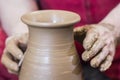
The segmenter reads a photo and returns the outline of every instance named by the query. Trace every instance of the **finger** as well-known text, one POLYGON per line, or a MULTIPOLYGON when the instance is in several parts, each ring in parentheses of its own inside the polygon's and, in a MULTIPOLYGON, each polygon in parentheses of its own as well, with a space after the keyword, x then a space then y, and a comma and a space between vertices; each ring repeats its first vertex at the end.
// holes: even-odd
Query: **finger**
POLYGON ((18 75, 18 72, 10 70, 9 68, 8 71, 9 73, 18 75))
POLYGON ((86 52, 85 50, 82 54, 82 58, 84 61, 88 61, 89 60, 89 56, 90 52, 86 50, 86 52))
POLYGON ((113 56, 109 55, 108 55, 105 61, 101 64, 100 69, 100 71, 105 71, 111 66, 113 58, 113 56))
POLYGON ((108 47, 109 46, 105 46, 99 54, 92 59, 90 63, 92 67, 97 68, 95 67, 99 67, 99 65, 100 65, 102 61, 104 61, 109 52, 108 47))
POLYGON ((81 33, 86 32, 92 27, 88 25, 83 25, 85 26, 82 26, 74 28, 74 33, 79 33, 77 34, 81 33))
POLYGON ((83 41, 85 37, 87 31, 87 27, 83 26, 85 27, 82 26, 80 27, 78 27, 74 29, 74 39, 79 42, 82 43, 83 43, 83 41))
POLYGON ((87 61, 94 57, 105 45, 103 41, 104 40, 99 40, 101 39, 97 40, 89 51, 85 51, 82 55, 82 59, 85 61, 87 61))
POLYGON ((18 44, 19 43, 15 40, 10 40, 12 41, 9 41, 6 45, 7 52, 8 50, 10 54, 11 52, 11 56, 12 55, 17 59, 21 59, 23 55, 23 52, 19 49, 18 44))
POLYGON ((18 71, 18 67, 17 63, 16 63, 13 61, 12 61, 11 57, 7 52, 5 49, 3 56, 2 57, 1 63, 2 62, 6 68, 11 70, 14 71, 18 71))
POLYGON ((86 35, 86 37, 83 42, 83 47, 87 50, 89 50, 92 46, 96 40, 97 40, 99 35, 98 34, 95 30, 92 29, 88 31, 86 35))
POLYGON ((109 49, 109 54, 106 58, 104 62, 102 63, 100 67, 100 71, 106 71, 111 65, 114 57, 115 51, 115 44, 113 43, 111 43, 109 49))
POLYGON ((104 41, 102 39, 98 39, 93 45, 91 49, 88 51, 91 52, 87 55, 89 55, 89 58, 91 58, 95 56, 105 45, 104 41))
POLYGON ((110 45, 110 49, 109 47, 110 54, 108 54, 114 57, 116 48, 116 44, 114 42, 112 43, 111 41, 110 45))

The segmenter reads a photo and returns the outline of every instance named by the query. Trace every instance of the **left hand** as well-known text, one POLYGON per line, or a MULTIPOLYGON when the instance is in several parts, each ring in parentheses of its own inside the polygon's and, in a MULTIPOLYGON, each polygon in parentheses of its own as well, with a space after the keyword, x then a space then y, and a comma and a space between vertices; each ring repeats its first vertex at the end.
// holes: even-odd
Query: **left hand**
POLYGON ((112 25, 108 24, 94 24, 90 25, 86 25, 82 27, 78 27, 74 29, 75 39, 79 42, 81 42, 83 39, 83 46, 85 50, 83 54, 82 55, 82 59, 85 61, 90 61, 91 66, 95 68, 98 67, 100 68, 100 71, 104 71, 108 69, 111 65, 115 54, 115 50, 117 41, 117 36, 115 34, 114 27, 112 25))
POLYGON ((2 58, 1 61, 3 65, 7 68, 8 72, 14 74, 18 74, 19 72, 19 68, 20 68, 18 64, 19 62, 22 58, 25 51, 26 51, 28 39, 28 33, 24 33, 22 34, 16 35, 18 34, 8 37, 6 40, 6 46, 3 52, 2 58))

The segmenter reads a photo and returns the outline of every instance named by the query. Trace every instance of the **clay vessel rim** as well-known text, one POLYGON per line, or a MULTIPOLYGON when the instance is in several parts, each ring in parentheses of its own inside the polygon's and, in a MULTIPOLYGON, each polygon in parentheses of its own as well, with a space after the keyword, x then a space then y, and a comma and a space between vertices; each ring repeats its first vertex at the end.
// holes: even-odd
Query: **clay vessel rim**
POLYGON ((38 10, 40 11, 36 11, 24 14, 21 18, 22 21, 26 24, 30 26, 39 27, 64 27, 69 25, 73 25, 78 22, 79 22, 81 18, 80 17, 77 13, 72 12, 63 10, 38 10), (40 18, 36 16, 39 16, 42 18, 46 17, 44 18, 46 18, 50 17, 53 21, 56 20, 58 20, 58 23, 57 21, 53 22, 48 22, 40 21, 42 22, 37 21, 37 19, 35 18, 38 18, 38 19, 40 18), (44 13, 49 13, 47 14, 48 16, 47 17, 45 16, 44 15, 47 15, 44 13), (42 15, 44 16, 40 16, 40 15, 40 14, 42 15), (69 17, 67 17, 68 14, 69 17), (62 21, 59 20, 60 18, 61 20, 62 21), (34 19, 35 19, 36 19, 35 21, 34 19), (54 18, 56 19, 53 19, 54 18))

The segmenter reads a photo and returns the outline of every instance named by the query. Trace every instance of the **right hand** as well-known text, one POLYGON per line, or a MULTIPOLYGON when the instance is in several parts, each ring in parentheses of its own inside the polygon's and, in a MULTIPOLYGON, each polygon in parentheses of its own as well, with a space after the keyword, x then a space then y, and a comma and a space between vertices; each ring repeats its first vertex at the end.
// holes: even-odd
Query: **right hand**
POLYGON ((97 24, 86 25, 83 27, 78 27, 74 29, 75 36, 75 40, 80 41, 78 42, 83 42, 83 46, 85 50, 82 54, 82 59, 85 61, 89 61, 91 66, 95 68, 99 68, 101 72, 102 71, 106 71, 111 65, 113 61, 115 53, 115 49, 118 42, 119 36, 118 34, 120 33, 117 33, 115 27, 113 25, 105 23, 101 23, 97 24))
POLYGON ((19 61, 23 56, 24 51, 26 50, 28 38, 28 34, 26 33, 25 33, 24 34, 12 36, 8 37, 6 41, 6 46, 3 52, 3 55, 1 61, 3 65, 7 68, 9 73, 17 74, 19 70, 18 63, 19 61))

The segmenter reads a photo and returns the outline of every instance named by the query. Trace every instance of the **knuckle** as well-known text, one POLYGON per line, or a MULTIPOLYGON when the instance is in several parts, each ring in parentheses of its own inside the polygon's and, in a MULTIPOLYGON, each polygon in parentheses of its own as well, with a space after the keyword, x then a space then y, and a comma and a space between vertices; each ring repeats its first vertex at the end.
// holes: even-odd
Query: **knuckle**
POLYGON ((84 42, 84 48, 86 49, 90 49, 88 48, 92 46, 86 42, 84 42))
POLYGON ((89 56, 92 57, 96 55, 96 51, 93 49, 92 48, 89 52, 89 56))

